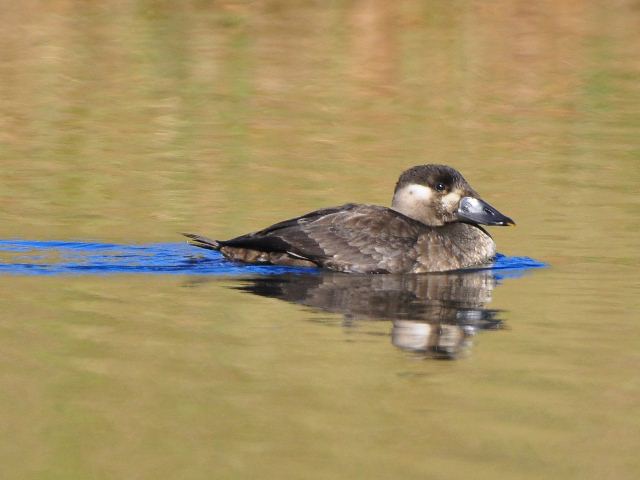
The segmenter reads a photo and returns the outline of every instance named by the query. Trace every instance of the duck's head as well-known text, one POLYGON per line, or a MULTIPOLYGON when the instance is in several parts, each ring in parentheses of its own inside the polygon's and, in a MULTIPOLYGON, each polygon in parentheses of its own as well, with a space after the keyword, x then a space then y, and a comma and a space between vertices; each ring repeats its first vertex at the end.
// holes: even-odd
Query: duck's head
POLYGON ((456 169, 443 165, 430 164, 412 167, 401 175, 396 185, 392 202, 392 209, 430 226, 439 226, 455 222, 502 226, 515 225, 514 221, 501 213, 482 199, 456 169))

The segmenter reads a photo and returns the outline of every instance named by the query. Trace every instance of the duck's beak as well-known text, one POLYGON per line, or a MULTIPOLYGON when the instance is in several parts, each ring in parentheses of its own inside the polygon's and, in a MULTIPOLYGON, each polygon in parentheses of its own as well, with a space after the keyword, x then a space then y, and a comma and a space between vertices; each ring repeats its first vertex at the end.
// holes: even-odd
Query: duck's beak
POLYGON ((501 226, 515 225, 515 222, 481 199, 467 196, 462 198, 457 212, 459 219, 478 224, 501 226))

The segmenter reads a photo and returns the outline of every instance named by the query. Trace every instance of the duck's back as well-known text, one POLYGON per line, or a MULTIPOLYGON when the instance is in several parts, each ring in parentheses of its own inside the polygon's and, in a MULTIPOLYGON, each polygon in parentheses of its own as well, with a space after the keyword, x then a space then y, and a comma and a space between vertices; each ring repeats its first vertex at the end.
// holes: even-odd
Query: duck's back
POLYGON ((393 210, 381 206, 354 204, 347 204, 342 206, 315 211, 303 216, 280 222, 265 229, 229 240, 219 242, 221 251, 229 258, 246 261, 293 265, 316 265, 338 271, 360 273, 374 273, 405 272, 410 270, 418 255, 416 244, 420 236, 428 227, 393 210))

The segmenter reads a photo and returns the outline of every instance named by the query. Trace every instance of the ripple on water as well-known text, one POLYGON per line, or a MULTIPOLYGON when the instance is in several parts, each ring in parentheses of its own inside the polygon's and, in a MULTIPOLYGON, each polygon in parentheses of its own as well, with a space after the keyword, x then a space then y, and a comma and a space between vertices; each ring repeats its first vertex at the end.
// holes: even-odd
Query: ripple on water
MULTIPOLYGON (((269 275, 287 273, 309 273, 318 272, 315 268, 245 265, 227 261, 217 252, 199 252, 186 243, 160 243, 133 245, 71 241, 0 240, 0 274, 21 275, 151 274, 243 275, 248 274, 269 275)), ((542 267, 546 264, 528 257, 510 256, 498 254, 496 261, 491 267, 499 278, 518 276, 528 269, 542 267)))

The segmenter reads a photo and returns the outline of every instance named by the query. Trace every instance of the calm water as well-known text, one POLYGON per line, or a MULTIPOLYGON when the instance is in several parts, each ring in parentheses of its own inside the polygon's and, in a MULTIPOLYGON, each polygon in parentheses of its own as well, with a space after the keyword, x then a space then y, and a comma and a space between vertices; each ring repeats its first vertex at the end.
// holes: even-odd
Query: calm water
POLYGON ((640 135, 640 12, 637 1, 354 2, 81 2, 5 2, 0 15, 0 283, 0 477, 4 479, 415 478, 493 478, 636 479, 640 477, 640 135), (310 210, 351 201, 388 204, 397 175, 408 166, 431 161, 456 166, 485 199, 518 222, 517 228, 492 228, 501 256, 495 268, 462 274, 412 276, 348 276, 301 269, 242 268, 180 243, 181 230, 228 238, 310 210))

